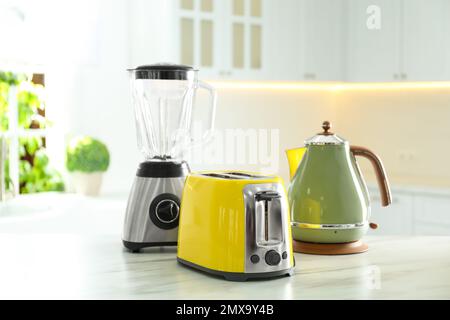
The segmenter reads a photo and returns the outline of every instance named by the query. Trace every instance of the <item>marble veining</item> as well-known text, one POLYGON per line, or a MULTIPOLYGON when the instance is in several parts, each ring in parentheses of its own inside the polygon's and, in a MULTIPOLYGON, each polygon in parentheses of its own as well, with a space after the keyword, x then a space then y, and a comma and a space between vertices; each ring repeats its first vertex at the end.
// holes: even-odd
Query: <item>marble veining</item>
POLYGON ((90 236, 59 234, 0 234, 0 298, 85 299, 450 299, 450 237, 370 237, 366 239, 370 247, 368 253, 345 256, 320 256, 295 254, 296 263, 294 276, 267 280, 243 282, 229 282, 179 265, 176 261, 176 248, 150 248, 138 254, 129 253, 122 248, 119 236, 108 235, 90 236))

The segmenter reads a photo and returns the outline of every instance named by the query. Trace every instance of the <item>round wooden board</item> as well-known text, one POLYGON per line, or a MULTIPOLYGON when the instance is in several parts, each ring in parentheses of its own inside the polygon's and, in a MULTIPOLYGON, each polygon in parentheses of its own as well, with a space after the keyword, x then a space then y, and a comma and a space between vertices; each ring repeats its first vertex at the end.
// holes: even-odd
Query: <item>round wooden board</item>
POLYGON ((293 240, 293 251, 299 253, 311 254, 322 255, 341 255, 362 253, 368 251, 368 245, 360 240, 358 241, 347 243, 336 243, 338 244, 330 243, 314 243, 304 242, 293 240))

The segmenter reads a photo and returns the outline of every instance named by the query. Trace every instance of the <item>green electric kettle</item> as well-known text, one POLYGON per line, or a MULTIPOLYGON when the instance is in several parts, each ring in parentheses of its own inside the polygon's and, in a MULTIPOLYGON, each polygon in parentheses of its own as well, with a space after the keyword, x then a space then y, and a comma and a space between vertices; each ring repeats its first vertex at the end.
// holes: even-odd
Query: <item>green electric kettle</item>
POLYGON ((286 151, 289 163, 291 175, 291 182, 288 193, 291 215, 293 240, 316 243, 347 243, 360 240, 367 231, 369 227, 376 228, 376 224, 369 223, 370 211, 370 206, 368 190, 356 160, 355 156, 361 156, 370 160, 375 170, 381 195, 382 206, 388 206, 391 202, 391 195, 388 181, 381 161, 378 156, 365 147, 350 146, 348 142, 330 131, 331 123, 325 120, 322 132, 305 141, 305 147, 286 151))

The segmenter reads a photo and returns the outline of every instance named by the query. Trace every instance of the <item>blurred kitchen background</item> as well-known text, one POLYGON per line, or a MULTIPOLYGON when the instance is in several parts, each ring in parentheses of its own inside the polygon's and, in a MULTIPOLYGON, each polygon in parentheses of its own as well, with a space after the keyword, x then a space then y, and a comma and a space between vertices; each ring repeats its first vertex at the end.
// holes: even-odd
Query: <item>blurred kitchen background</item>
MULTIPOLYGON (((370 164, 360 161, 373 198, 372 220, 380 224, 376 234, 450 234, 450 0, 210 0, 82 0, 50 1, 0 0, 0 125, 3 144, 3 186, 6 190, 0 209, 0 221, 20 212, 5 205, 15 190, 15 203, 20 201, 19 193, 73 191, 73 180, 66 167, 66 148, 72 138, 81 135, 94 137, 106 145, 110 155, 109 167, 103 176, 102 197, 118 200, 124 206, 141 155, 137 149, 133 114, 126 68, 157 62, 171 62, 192 65, 200 69, 200 78, 210 82, 218 89, 217 128, 279 129, 279 173, 288 184, 289 176, 284 150, 303 145, 303 140, 319 132, 323 119, 333 122, 333 131, 349 140, 352 144, 365 146, 376 152, 384 162, 393 190, 393 206, 381 210, 379 198, 370 164)), ((27 199, 28 207, 41 202, 53 202, 54 193, 43 200, 35 195, 27 199)), ((260 170, 259 165, 245 164, 240 169, 260 170)), ((191 163, 193 170, 203 169, 202 165, 191 163)), ((223 163, 207 167, 223 168, 223 163)))

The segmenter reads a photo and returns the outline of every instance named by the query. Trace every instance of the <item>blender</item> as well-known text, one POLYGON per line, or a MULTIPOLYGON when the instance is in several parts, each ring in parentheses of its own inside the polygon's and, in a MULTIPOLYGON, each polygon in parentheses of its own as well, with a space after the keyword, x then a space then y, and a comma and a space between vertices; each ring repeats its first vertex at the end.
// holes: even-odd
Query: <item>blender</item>
POLYGON ((211 135, 214 124, 216 101, 216 93, 213 87, 197 79, 198 71, 189 66, 163 63, 161 64, 145 65, 129 70, 137 136, 138 147, 144 157, 144 161, 139 164, 129 196, 126 212, 122 239, 125 247, 133 252, 137 252, 144 247, 177 245, 177 241, 180 201, 185 179, 190 171, 188 164, 183 158, 185 151, 191 147, 206 142, 211 135), (204 89, 210 94, 209 107, 198 106, 194 103, 198 88, 204 89), (194 121, 202 121, 206 129, 200 137, 194 137, 194 121), (202 118, 195 116, 203 114, 202 118))

